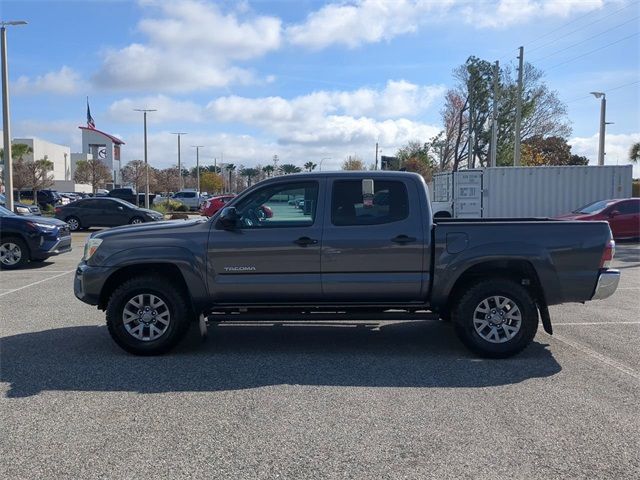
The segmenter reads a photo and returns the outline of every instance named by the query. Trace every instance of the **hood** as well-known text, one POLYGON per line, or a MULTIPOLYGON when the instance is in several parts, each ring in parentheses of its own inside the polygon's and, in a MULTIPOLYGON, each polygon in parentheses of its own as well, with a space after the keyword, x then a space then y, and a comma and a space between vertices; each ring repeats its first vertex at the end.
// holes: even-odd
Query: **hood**
POLYGON ((149 209, 143 208, 138 208, 138 210, 147 214, 151 216, 163 216, 163 214, 157 211, 149 209))
POLYGON ((209 220, 206 218, 199 218, 192 220, 173 220, 145 223, 133 225, 125 225, 111 228, 92 234, 91 237, 96 238, 106 239, 113 236, 132 234, 151 234, 164 231, 165 233, 169 233, 172 230, 180 229, 189 227, 195 224, 202 223, 209 220))
POLYGON ((58 226, 65 226, 66 222, 55 218, 49 217, 30 215, 26 215, 24 216, 20 216, 20 218, 38 223, 43 224, 58 226))

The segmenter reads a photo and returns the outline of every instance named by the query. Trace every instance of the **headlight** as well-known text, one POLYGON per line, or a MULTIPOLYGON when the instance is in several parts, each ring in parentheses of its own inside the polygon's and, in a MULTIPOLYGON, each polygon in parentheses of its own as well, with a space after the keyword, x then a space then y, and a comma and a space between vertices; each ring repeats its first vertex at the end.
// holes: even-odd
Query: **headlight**
POLYGON ((37 229, 44 230, 53 230, 57 228, 57 225, 48 224, 36 222, 28 222, 30 226, 31 226, 37 229))
POLYGON ((27 214, 30 213, 29 209, 25 207, 23 207, 17 206, 16 209, 17 213, 27 214))
POLYGON ((95 253, 103 241, 102 239, 94 238, 89 238, 85 244, 83 259, 85 261, 89 260, 95 253))

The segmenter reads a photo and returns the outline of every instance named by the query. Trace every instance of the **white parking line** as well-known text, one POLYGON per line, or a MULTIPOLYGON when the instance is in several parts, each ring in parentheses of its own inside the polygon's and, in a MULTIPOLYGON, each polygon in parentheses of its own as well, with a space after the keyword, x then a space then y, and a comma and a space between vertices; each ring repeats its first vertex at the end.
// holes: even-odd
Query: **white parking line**
POLYGON ((554 334, 551 338, 574 348, 609 366, 610 366, 627 375, 639 381, 640 381, 640 373, 628 366, 611 358, 601 354, 594 350, 582 344, 558 335, 554 333, 554 334))
POLYGON ((40 280, 24 286, 2 293, 0 293, 0 297, 16 292, 35 285, 54 279, 75 271, 75 268, 74 270, 70 270, 48 278, 40 280))
POLYGON ((621 321, 614 321, 610 322, 552 322, 553 326, 560 325, 574 325, 578 326, 593 325, 618 325, 625 324, 623 325, 630 324, 628 325, 636 324, 640 324, 640 321, 633 321, 629 322, 621 321))

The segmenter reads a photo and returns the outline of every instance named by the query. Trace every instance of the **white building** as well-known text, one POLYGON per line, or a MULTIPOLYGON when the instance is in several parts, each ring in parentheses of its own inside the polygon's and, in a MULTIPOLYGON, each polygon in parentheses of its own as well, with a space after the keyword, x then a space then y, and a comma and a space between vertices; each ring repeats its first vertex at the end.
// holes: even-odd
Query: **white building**
POLYGON ((90 154, 96 159, 100 160, 105 163, 112 173, 114 184, 121 184, 121 146, 124 142, 116 137, 96 129, 88 127, 80 126, 82 133, 82 154, 90 154))

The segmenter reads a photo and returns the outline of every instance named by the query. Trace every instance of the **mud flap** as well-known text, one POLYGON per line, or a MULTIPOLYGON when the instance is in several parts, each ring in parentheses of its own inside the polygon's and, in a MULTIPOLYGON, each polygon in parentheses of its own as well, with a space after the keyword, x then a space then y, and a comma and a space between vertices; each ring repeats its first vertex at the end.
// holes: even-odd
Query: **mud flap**
POLYGON ((546 304, 538 303, 537 305, 540 313, 541 319, 543 325, 544 331, 550 335, 554 334, 553 333, 550 316, 548 308, 546 304))
POLYGON ((204 341, 207 339, 208 333, 208 329, 207 320, 203 313, 199 317, 199 329, 202 340, 204 341))

